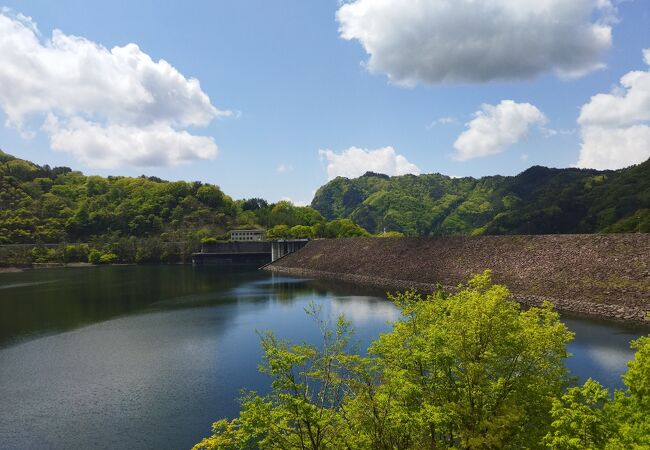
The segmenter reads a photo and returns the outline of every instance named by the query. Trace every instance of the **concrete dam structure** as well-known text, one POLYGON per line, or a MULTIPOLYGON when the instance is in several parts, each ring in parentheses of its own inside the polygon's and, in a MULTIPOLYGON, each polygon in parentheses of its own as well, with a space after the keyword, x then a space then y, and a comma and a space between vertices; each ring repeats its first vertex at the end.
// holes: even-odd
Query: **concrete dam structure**
POLYGON ((192 263, 195 265, 256 265, 260 266, 271 262, 271 242, 267 241, 256 241, 244 242, 232 241, 213 244, 203 244, 201 252, 192 254, 192 263))
POLYGON ((309 240, 305 239, 287 239, 289 240, 265 241, 254 240, 246 241, 234 241, 211 244, 203 244, 201 252, 192 254, 192 263, 195 265, 254 265, 259 267, 277 260, 305 246, 309 240))
POLYGON ((437 283, 452 289, 473 275, 491 268, 494 282, 507 285, 517 300, 526 305, 539 305, 545 300, 551 301, 558 310, 635 322, 650 323, 650 234, 610 234, 606 235, 539 235, 415 238, 353 238, 310 241, 304 248, 267 266, 266 270, 293 275, 345 281, 381 287, 392 291, 413 288, 424 291, 432 291, 437 283))

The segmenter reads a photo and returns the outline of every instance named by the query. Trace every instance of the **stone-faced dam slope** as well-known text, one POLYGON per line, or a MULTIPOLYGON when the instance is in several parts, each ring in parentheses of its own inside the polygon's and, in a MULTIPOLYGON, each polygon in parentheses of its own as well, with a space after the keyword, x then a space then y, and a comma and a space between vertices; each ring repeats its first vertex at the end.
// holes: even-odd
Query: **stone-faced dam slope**
POLYGON ((650 323, 650 234, 533 235, 419 238, 358 238, 315 240, 310 242, 302 249, 267 266, 266 270, 293 275, 344 281, 380 287, 393 290, 413 288, 424 291, 432 291, 437 283, 445 287, 453 287, 465 282, 474 274, 491 268, 494 281, 508 286, 517 300, 527 305, 539 305, 544 300, 549 300, 561 311, 636 322, 650 323))

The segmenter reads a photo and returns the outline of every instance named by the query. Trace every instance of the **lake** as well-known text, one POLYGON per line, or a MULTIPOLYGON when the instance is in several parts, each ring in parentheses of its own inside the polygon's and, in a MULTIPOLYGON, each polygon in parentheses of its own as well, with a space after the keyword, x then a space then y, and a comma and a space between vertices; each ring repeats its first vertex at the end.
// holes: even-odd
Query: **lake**
MULTIPOLYGON (((38 270, 0 274, 0 445, 4 449, 61 449, 82 448, 105 449, 187 449, 209 433, 211 423, 220 417, 235 415, 238 410, 237 398, 242 388, 265 391, 270 380, 256 371, 261 355, 257 330, 273 330, 280 338, 318 343, 319 329, 303 310, 312 300, 322 305, 324 316, 333 318, 342 313, 353 322, 362 349, 381 333, 390 330, 389 321, 399 318, 395 307, 376 290, 341 284, 279 276, 255 270, 181 266, 114 266, 38 270)), ((574 355, 566 364, 582 381, 589 375, 609 387, 621 387, 620 377, 633 354, 628 341, 648 333, 648 329, 577 318, 563 318, 577 336, 568 349, 574 355)))

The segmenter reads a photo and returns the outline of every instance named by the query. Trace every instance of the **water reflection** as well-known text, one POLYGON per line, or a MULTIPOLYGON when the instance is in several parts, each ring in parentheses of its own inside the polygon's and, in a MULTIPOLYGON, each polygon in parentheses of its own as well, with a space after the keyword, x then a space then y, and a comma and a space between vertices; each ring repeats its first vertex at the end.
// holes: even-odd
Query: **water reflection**
POLYGON ((333 298, 331 302, 331 314, 337 317, 342 314, 349 320, 357 324, 365 324, 373 320, 378 315, 385 318, 387 322, 393 322, 399 319, 400 314, 397 308, 391 303, 385 300, 376 297, 362 296, 344 296, 333 298))
MULTIPOLYGON (((234 415, 238 409, 237 398, 242 388, 265 392, 269 380, 256 371, 261 355, 257 330, 273 330, 279 337, 298 342, 319 342, 319 328, 303 311, 313 301, 321 305, 323 317, 334 321, 340 313, 353 322, 360 349, 365 349, 379 334, 390 330, 389 322, 399 318, 397 309, 385 299, 382 291, 344 284, 270 275, 259 271, 203 267, 170 266, 156 267, 131 266, 78 269, 56 269, 0 275, 0 349, 0 440, 3 448, 105 448, 109 449, 188 448, 208 432, 215 418, 234 415)), ((569 350, 575 355, 568 363, 571 370, 583 378, 589 375, 610 386, 618 386, 630 355, 629 340, 642 334, 642 330, 576 319, 565 320, 577 335, 569 350)))

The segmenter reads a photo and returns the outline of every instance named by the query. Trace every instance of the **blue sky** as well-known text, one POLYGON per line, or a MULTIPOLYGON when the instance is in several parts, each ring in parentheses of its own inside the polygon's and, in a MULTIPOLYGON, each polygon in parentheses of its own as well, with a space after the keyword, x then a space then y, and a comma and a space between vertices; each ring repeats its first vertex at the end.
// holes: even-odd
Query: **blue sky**
MULTIPOLYGON (((644 159, 650 106, 642 102, 629 120, 629 100, 648 94, 645 78, 632 87, 619 86, 620 78, 631 71, 649 72, 642 50, 650 48, 650 1, 640 0, 612 3, 608 12, 595 6, 583 24, 603 24, 611 30, 611 40, 594 49, 587 38, 582 48, 568 51, 584 54, 587 61, 579 67, 570 66, 577 57, 560 55, 561 45, 552 41, 537 49, 537 40, 545 40, 549 30, 532 37, 530 53, 519 47, 510 55, 494 57, 500 64, 495 70, 477 62, 475 71, 451 44, 447 54, 440 50, 446 43, 458 44, 459 37, 436 21, 436 11, 418 14, 430 23, 394 11, 386 0, 368 8, 365 0, 342 5, 337 0, 135 2, 43 1, 6 1, 3 15, 13 22, 38 26, 40 43, 45 47, 55 28, 67 36, 77 36, 108 49, 133 43, 155 63, 162 58, 187 79, 196 78, 210 102, 195 94, 190 109, 147 113, 146 121, 194 135, 212 137, 214 144, 192 141, 198 148, 188 157, 159 157, 167 151, 159 141, 140 159, 130 159, 129 152, 107 158, 112 149, 92 150, 87 140, 70 142, 75 117, 106 127, 119 123, 121 133, 131 133, 143 126, 143 118, 129 111, 105 112, 100 103, 89 103, 53 92, 47 105, 16 114, 23 86, 16 81, 5 81, 0 96, 4 126, 0 126, 0 149, 41 164, 64 165, 100 175, 154 175, 168 179, 198 180, 217 184, 235 198, 259 196, 274 200, 289 198, 299 203, 311 201, 312 191, 337 174, 354 176, 361 170, 387 166, 387 172, 441 173, 455 176, 512 175, 534 164, 565 168, 573 165, 615 168, 644 159), (598 142, 622 142, 635 131, 634 146, 603 156, 598 142), (590 98, 599 93, 605 110, 620 109, 621 113, 603 126, 604 114, 590 98), (537 51, 549 56, 530 58, 530 67, 518 63, 537 51), (557 75, 560 70, 584 70, 581 76, 557 75), (337 18, 337 9, 349 7, 348 19, 337 18), (354 147, 368 151, 393 147, 380 153, 349 152, 354 147), (373 23, 383 23, 382 31, 372 36, 373 23), (344 39, 339 27, 346 27, 351 37, 344 39), (441 80, 440 66, 452 75, 441 80), (581 146, 594 155, 580 156, 581 146), (209 118, 194 119, 197 111, 209 118), (209 112, 210 105, 225 114, 209 112), (47 123, 48 114, 57 120, 47 123), (603 64, 595 70, 589 64, 603 64)), ((473 24, 464 11, 447 11, 446 20, 473 24)), ((2 53, 3 32, 0 27, 0 56, 4 64, 12 58, 2 53)), ((479 35, 488 40, 496 28, 486 27, 479 35)), ((58 73, 48 89, 61 89, 58 73)), ((571 41, 580 42, 571 29, 563 30, 571 41)), ((113 108, 134 108, 117 100, 113 108)), ((497 10, 508 0, 494 0, 497 10)), ((430 0, 432 7, 446 0, 430 0)))

